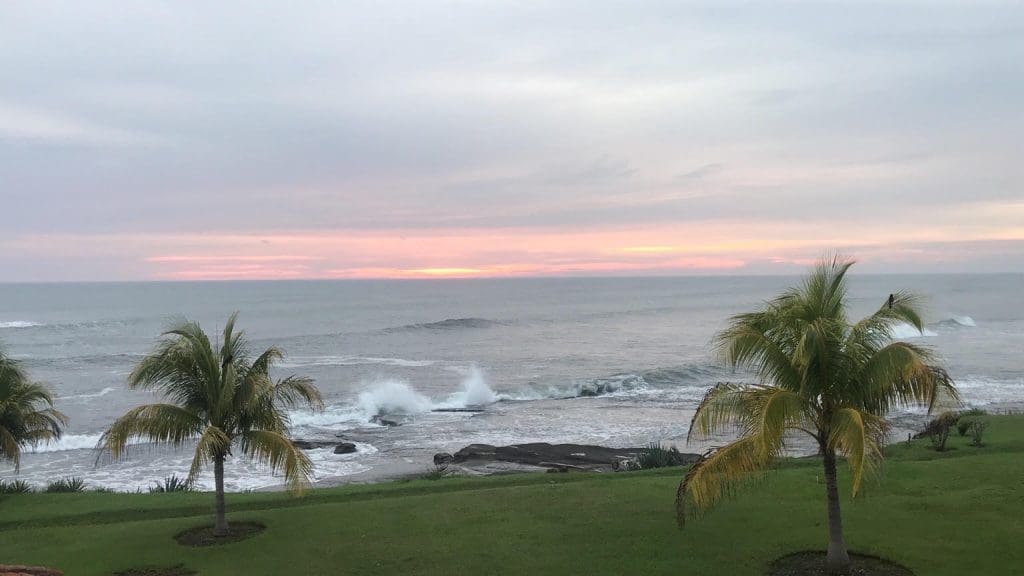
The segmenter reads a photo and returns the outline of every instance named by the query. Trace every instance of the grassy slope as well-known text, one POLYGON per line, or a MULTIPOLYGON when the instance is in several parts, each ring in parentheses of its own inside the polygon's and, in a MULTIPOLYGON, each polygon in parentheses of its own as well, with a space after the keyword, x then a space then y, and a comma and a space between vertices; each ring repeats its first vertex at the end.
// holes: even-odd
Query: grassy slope
MULTIPOLYGON (((536 475, 483 479, 451 479, 317 490, 300 500, 280 494, 245 494, 228 496, 232 519, 256 519, 269 525, 267 531, 252 540, 209 549, 183 549, 171 539, 177 531, 207 521, 213 498, 208 494, 115 495, 89 494, 6 496, 0 502, 0 560, 57 566, 71 575, 110 575, 114 570, 135 566, 185 564, 204 575, 235 574, 708 574, 759 575, 769 560, 790 551, 823 547, 825 538, 823 490, 817 461, 791 462, 736 498, 680 531, 675 530, 672 503, 680 470, 608 475, 536 475)), ((863 497, 843 503, 847 540, 852 549, 885 556, 906 564, 921 575, 1024 574, 1024 432, 1024 417, 993 417, 984 448, 968 447, 964 438, 950 438, 951 451, 940 455, 928 449, 927 441, 892 447, 880 484, 870 485, 863 497)))

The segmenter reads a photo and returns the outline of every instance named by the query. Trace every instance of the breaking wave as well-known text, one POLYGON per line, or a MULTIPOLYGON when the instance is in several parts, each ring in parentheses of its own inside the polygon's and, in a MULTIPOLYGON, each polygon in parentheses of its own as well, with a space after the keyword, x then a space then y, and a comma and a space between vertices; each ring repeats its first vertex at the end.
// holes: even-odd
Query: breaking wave
POLYGON ((657 369, 636 373, 623 373, 582 382, 568 389, 552 389, 547 397, 562 398, 609 396, 637 396, 663 392, 667 390, 690 389, 700 390, 725 376, 723 369, 709 364, 657 369))
POLYGON ((99 398, 117 390, 117 388, 111 387, 107 387, 98 392, 63 396, 55 398, 58 400, 84 399, 99 398))
POLYGON ((482 407, 510 397, 497 394, 489 385, 482 371, 473 367, 462 381, 460 390, 452 393, 443 399, 434 399, 422 393, 405 381, 392 379, 380 381, 359 394, 354 404, 333 405, 320 412, 297 411, 289 415, 292 425, 330 428, 351 427, 373 422, 374 417, 387 416, 410 416, 437 410, 447 410, 482 407))
POLYGON ((38 327, 45 326, 45 324, 29 321, 7 321, 5 322, 0 322, 0 329, 11 328, 25 328, 38 327))
POLYGON ((58 440, 40 444, 32 451, 36 453, 42 453, 57 452, 70 450, 95 449, 100 439, 102 434, 84 434, 80 435, 70 434, 65 434, 58 440))
POLYGON ((425 330, 431 331, 442 330, 477 329, 488 328, 506 324, 503 322, 483 318, 469 317, 467 318, 451 318, 435 322, 411 324, 385 329, 386 332, 414 331, 425 330))
POLYGON ((295 368, 315 366, 341 366, 364 365, 380 365, 404 367, 420 367, 431 366, 437 362, 433 360, 413 360, 398 358, 366 357, 358 356, 314 356, 300 357, 289 357, 289 361, 276 364, 282 368, 295 368))
POLYGON ((976 322, 969 316, 959 316, 955 315, 948 318, 944 319, 936 323, 936 326, 946 328, 961 328, 968 327, 972 328, 977 326, 976 322))
POLYGON ((906 323, 901 323, 892 327, 890 332, 893 339, 901 340, 925 337, 932 337, 937 336, 937 333, 925 327, 923 331, 919 331, 916 327, 906 323))

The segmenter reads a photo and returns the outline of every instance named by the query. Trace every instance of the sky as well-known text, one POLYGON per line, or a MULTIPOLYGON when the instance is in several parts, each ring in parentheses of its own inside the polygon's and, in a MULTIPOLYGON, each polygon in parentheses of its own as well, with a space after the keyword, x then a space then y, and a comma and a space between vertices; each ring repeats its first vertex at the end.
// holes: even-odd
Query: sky
POLYGON ((779 2, 514 1, 187 2, 11 2, 0 2, 0 281, 198 280, 320 278, 419 278, 570 275, 762 274, 799 272, 825 252, 838 251, 858 259, 864 272, 1024 272, 1024 6, 1019 2, 779 2))

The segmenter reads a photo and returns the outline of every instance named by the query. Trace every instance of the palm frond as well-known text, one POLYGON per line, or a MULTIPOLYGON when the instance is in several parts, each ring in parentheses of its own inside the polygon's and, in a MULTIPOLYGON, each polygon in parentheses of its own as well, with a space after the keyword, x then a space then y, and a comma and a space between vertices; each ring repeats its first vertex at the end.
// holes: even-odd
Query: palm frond
POLYGON ((191 484, 194 483, 206 463, 223 457, 230 452, 232 440, 224 431, 215 426, 207 426, 202 432, 197 442, 187 481, 191 484))
POLYGON ((293 491, 300 493, 310 485, 313 474, 313 466, 309 458, 284 435, 276 432, 257 430, 251 430, 242 434, 240 438, 240 446, 242 453, 248 456, 258 463, 270 467, 274 472, 283 471, 286 479, 293 491))
POLYGON ((887 427, 884 418, 848 407, 839 409, 834 413, 831 424, 831 431, 827 446, 846 457, 852 476, 852 492, 855 497, 859 490, 862 478, 866 472, 873 472, 882 458, 882 447, 887 427))
POLYGON ((677 521, 681 527, 687 517, 706 511, 723 499, 733 494, 735 490, 753 479, 755 474, 765 469, 769 461, 762 458, 757 447, 758 439, 754 437, 743 437, 717 450, 693 464, 679 485, 676 502, 677 521))
POLYGON ((307 406, 315 410, 322 410, 325 405, 318 389, 314 384, 314 380, 310 378, 290 376, 278 381, 274 386, 274 396, 276 403, 283 407, 291 409, 300 406, 307 406))
POLYGON ((109 450, 114 458, 122 458, 131 440, 145 440, 156 443, 164 443, 178 446, 199 436, 204 426, 203 418, 185 408, 171 404, 151 404, 137 407, 130 410, 123 416, 117 419, 113 424, 101 437, 99 445, 102 449, 109 450))
POLYGON ((730 327, 718 335, 714 342, 715 349, 726 365, 733 368, 751 369, 765 382, 770 382, 780 387, 797 391, 801 385, 801 377, 792 364, 790 357, 771 332, 774 319, 772 314, 754 314, 752 315, 740 315, 733 317, 730 327))
POLYGON ((20 363, 8 357, 0 350, 0 459, 12 461, 16 470, 20 470, 21 449, 60 438, 63 427, 67 425, 67 416, 55 409, 53 397, 43 384, 31 382, 20 363))

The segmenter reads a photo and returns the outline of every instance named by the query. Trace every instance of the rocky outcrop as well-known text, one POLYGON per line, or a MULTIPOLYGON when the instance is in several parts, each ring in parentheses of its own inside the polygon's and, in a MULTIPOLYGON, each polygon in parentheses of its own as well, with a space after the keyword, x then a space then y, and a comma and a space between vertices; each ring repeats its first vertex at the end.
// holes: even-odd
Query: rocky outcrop
POLYGON ((336 441, 325 441, 311 440, 298 439, 292 440, 292 444, 296 447, 300 449, 306 450, 326 448, 331 448, 338 444, 336 441))
POLYGON ((357 452, 357 448, 355 444, 350 442, 344 442, 337 445, 334 449, 333 454, 346 454, 353 453, 357 452))
POLYGON ((384 417, 380 415, 375 415, 370 418, 370 423, 376 424, 382 426, 393 427, 400 426, 403 422, 397 419, 393 419, 384 417))
POLYGON ((454 459, 452 454, 445 452, 434 454, 433 458, 433 462, 435 466, 446 466, 451 464, 454 459))
MULTIPOLYGON (((534 443, 505 446, 495 446, 483 444, 471 444, 453 454, 453 462, 471 466, 478 463, 496 461, 568 471, 611 471, 624 469, 627 462, 635 461, 642 448, 612 448, 590 445, 534 443)), ((700 457, 696 454, 680 454, 680 464, 685 464, 695 461, 700 457)))
POLYGON ((335 454, 346 454, 358 452, 356 445, 350 442, 341 442, 326 440, 309 440, 299 439, 297 440, 292 440, 292 444, 296 447, 303 450, 307 450, 331 448, 335 454))

